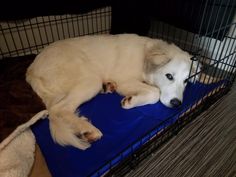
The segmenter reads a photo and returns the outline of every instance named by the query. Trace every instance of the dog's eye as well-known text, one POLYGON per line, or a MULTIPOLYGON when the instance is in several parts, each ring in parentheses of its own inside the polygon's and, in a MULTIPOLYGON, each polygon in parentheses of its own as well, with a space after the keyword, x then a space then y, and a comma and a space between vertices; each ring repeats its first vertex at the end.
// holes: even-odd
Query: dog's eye
POLYGON ((172 75, 169 73, 167 73, 166 76, 169 80, 173 80, 174 79, 172 75))

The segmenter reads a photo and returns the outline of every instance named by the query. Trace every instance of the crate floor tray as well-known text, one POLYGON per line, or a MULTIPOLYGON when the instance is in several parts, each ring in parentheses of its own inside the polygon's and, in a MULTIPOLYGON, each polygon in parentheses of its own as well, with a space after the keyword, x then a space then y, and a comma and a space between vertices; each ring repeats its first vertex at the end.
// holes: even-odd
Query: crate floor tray
POLYGON ((147 142, 159 132, 165 128, 175 123, 179 116, 181 115, 202 98, 218 87, 222 87, 223 82, 218 82, 220 83, 206 85, 198 83, 188 83, 184 95, 184 100, 182 106, 175 109, 167 108, 159 102, 155 104, 143 106, 127 110, 121 108, 120 103, 122 97, 116 93, 110 94, 99 94, 94 98, 80 107, 80 115, 84 115, 90 119, 94 125, 102 131, 103 135, 102 139, 96 142, 94 142, 90 148, 84 151, 69 146, 63 147, 54 143, 51 137, 49 129, 48 119, 41 120, 31 127, 37 142, 44 156, 50 171, 53 177, 69 177, 100 176, 106 173, 113 167, 117 165, 147 142))

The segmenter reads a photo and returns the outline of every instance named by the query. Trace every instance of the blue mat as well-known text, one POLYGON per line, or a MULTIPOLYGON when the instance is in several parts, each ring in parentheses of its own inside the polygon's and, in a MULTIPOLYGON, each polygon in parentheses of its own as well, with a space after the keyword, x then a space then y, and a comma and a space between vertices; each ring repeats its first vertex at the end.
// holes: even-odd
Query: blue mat
POLYGON ((174 123, 178 117, 180 115, 205 95, 218 86, 222 85, 222 81, 221 83, 206 85, 198 83, 193 84, 189 83, 188 84, 185 91, 183 105, 177 109, 168 108, 159 102, 153 105, 148 105, 127 110, 121 108, 120 103, 122 97, 116 93, 110 94, 99 94, 94 98, 80 107, 80 114, 85 116, 92 120, 93 124, 102 131, 103 135, 102 139, 92 144, 91 148, 84 151, 69 146, 63 147, 54 143, 49 132, 49 128, 48 119, 41 120, 31 127, 34 134, 47 163, 49 169, 53 177, 74 177, 99 176, 109 170, 111 164, 114 166, 131 153, 138 148, 153 135, 165 127, 174 123), (105 165, 108 161, 112 162, 109 165, 105 165), (123 152, 122 155, 119 153, 123 152))

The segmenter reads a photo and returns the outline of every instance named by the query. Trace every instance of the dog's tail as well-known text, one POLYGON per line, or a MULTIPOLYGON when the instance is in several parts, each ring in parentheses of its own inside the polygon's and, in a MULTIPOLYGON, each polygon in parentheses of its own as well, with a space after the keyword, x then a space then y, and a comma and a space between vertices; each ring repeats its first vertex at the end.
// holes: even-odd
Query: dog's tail
POLYGON ((59 119, 50 119, 50 130, 53 140, 59 144, 63 146, 70 145, 80 149, 84 150, 90 147, 90 143, 76 136, 76 133, 72 127, 69 123, 59 119))
POLYGON ((5 140, 0 143, 0 150, 4 149, 9 143, 19 135, 26 130, 32 125, 38 121, 38 120, 46 118, 48 114, 48 111, 46 110, 42 110, 44 111, 41 111, 33 116, 29 121, 17 127, 5 140))

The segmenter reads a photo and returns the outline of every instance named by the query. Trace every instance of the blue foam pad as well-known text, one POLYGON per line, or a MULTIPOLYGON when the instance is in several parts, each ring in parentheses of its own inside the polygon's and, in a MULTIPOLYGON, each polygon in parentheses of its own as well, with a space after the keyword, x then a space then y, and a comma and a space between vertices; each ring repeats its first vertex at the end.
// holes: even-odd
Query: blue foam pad
POLYGON ((178 117, 180 115, 205 95, 218 86, 222 85, 222 81, 221 83, 206 85, 198 83, 193 84, 188 83, 185 91, 183 105, 176 109, 167 108, 159 102, 155 104, 143 106, 127 110, 121 108, 120 103, 122 97, 116 93, 110 94, 99 94, 94 98, 80 107, 80 115, 83 115, 89 118, 96 127, 100 129, 103 134, 102 139, 96 142, 94 142, 90 148, 84 151, 69 146, 63 147, 54 143, 51 137, 49 129, 48 119, 41 120, 31 127, 36 139, 36 140, 44 156, 52 176, 57 177, 71 177, 98 176, 104 173, 112 166, 117 164, 126 156, 133 152, 133 150, 138 148, 153 135, 165 127, 174 123, 178 117), (110 161, 110 165, 104 165, 109 161, 110 161), (146 137, 143 135, 150 133, 146 137), (122 156, 119 154, 123 151, 122 156), (133 146, 128 148, 131 144, 133 146))

